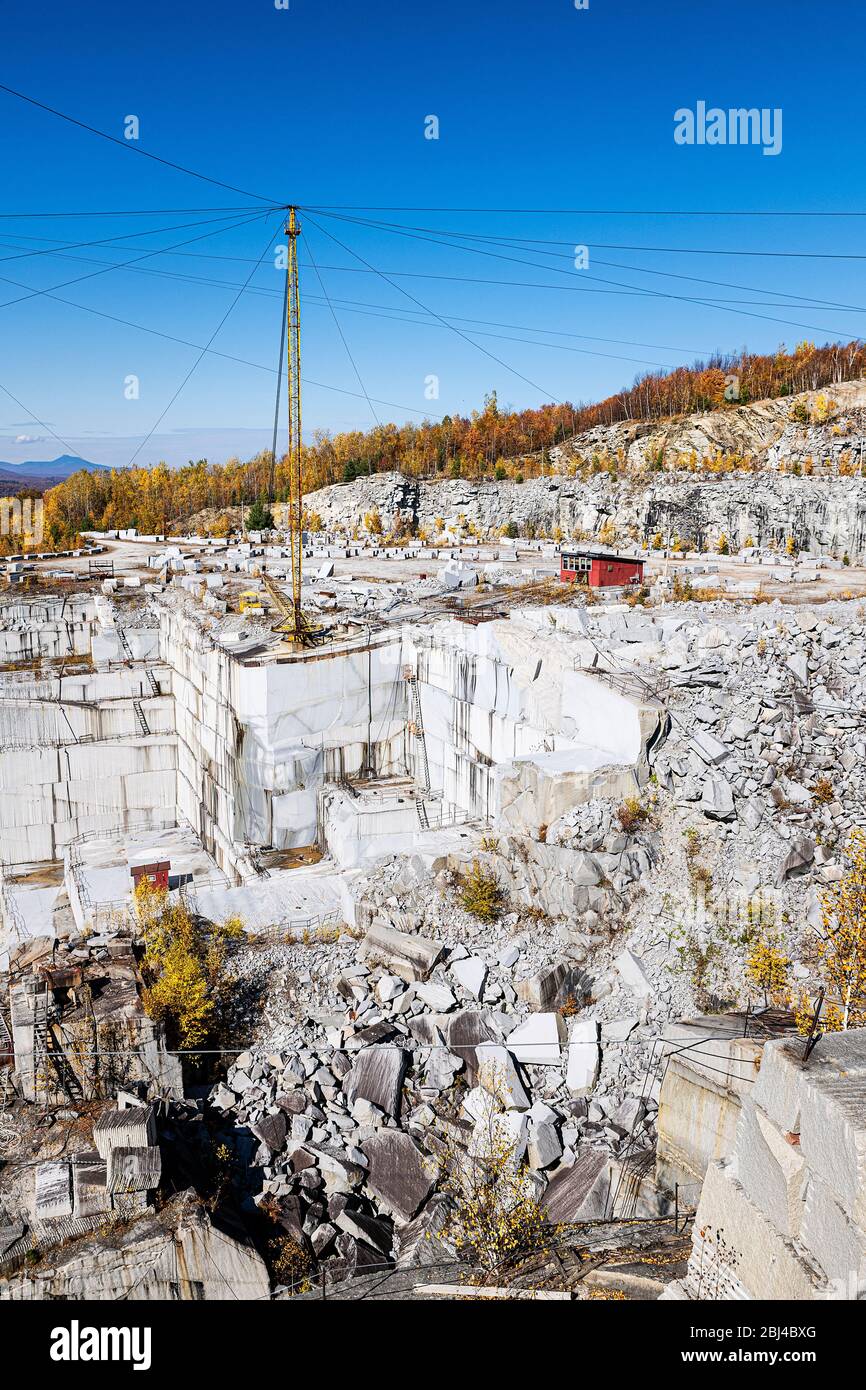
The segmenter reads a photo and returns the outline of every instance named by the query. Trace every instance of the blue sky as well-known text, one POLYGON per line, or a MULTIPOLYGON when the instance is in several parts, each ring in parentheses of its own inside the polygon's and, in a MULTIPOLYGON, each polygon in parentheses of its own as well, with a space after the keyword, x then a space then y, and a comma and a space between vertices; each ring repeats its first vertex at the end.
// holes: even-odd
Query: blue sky
MULTIPOLYGON (((587 401, 608 394, 648 367, 686 362, 704 353, 866 334, 866 261, 723 255, 722 250, 864 255, 865 218, 722 216, 731 210, 850 211, 865 209, 861 128, 863 14, 849 3, 665 3, 547 0, 409 5, 291 0, 287 11, 266 0, 126 8, 92 0, 82 9, 49 0, 37 7, 8 0, 4 18, 3 83, 122 139, 129 114, 140 119, 139 147, 271 200, 439 231, 528 241, 434 244, 428 229, 409 235, 303 213, 305 430, 366 428, 374 419, 309 260, 313 256, 376 414, 383 421, 470 410, 494 387, 501 403, 532 407, 548 399, 587 401), (782 150, 769 157, 758 147, 675 144, 674 111, 702 101, 712 106, 782 109, 782 150), (563 212, 373 211, 389 208, 675 210, 678 216, 563 212), (589 267, 575 271, 570 248, 589 245, 589 267), (425 117, 439 117, 439 139, 424 139, 425 117), (424 395, 436 376, 438 400, 424 395)), ((0 383, 20 404, 0 391, 0 459, 51 458, 70 449, 99 461, 126 464, 151 429, 136 462, 249 454, 270 440, 282 284, 268 248, 281 242, 279 217, 261 202, 164 167, 0 92, 4 160, 0 226, 0 286, 0 383), (184 248, 55 291, 76 306, 29 293, 194 237, 184 248), (141 217, 13 217, 8 214, 121 210, 192 209, 141 217), (218 333, 209 352, 170 403, 251 271, 252 279, 218 333), (119 238, 114 244, 68 249, 71 243, 119 238), (128 400, 126 382, 138 378, 139 398, 128 400), (63 256, 22 253, 66 246, 63 256)))

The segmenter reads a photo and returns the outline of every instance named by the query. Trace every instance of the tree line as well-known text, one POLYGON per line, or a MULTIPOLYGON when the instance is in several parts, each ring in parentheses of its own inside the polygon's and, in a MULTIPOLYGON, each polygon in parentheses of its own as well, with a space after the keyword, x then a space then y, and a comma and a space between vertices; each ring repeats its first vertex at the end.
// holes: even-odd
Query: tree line
MULTIPOLYGON (((302 448, 305 491, 391 469, 413 477, 518 478, 542 471, 549 449, 590 428, 632 420, 642 421, 720 409, 731 409, 753 400, 792 395, 861 376, 866 368, 866 345, 855 342, 820 346, 806 342, 768 354, 721 354, 669 372, 655 371, 638 376, 632 385, 594 404, 550 404, 522 411, 500 408, 495 391, 486 397, 482 410, 411 424, 384 423, 366 431, 316 431, 311 442, 302 448)), ((78 473, 45 493, 45 526, 49 544, 69 543, 81 531, 135 526, 144 534, 180 531, 197 514, 249 506, 257 498, 287 501, 289 478, 285 456, 274 467, 268 450, 245 462, 235 458, 216 465, 201 459, 174 470, 165 466, 78 473)))

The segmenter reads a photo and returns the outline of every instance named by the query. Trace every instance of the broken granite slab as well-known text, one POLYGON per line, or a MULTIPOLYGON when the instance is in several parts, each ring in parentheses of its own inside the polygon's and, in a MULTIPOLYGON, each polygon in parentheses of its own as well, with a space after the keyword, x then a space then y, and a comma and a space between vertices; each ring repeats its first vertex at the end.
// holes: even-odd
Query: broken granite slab
POLYGON ((450 967, 453 974, 458 981, 467 992, 477 999, 481 998, 488 972, 488 967, 484 960, 476 956, 452 961, 450 967))
POLYGON ((508 1049, 518 1061, 534 1065, 558 1065, 561 1059, 562 1044, 566 1037, 566 1029, 561 1014, 548 1012, 534 1014, 509 1033, 507 1039, 508 1049))
POLYGON ((393 973, 409 983, 426 980, 433 968, 441 957, 443 948, 441 944, 421 936, 399 931, 377 920, 372 923, 368 930, 361 949, 362 958, 378 960, 393 973))
POLYGON ((378 1044, 365 1047, 355 1056, 352 1068, 344 1079, 344 1090, 350 1106, 359 1098, 366 1100, 395 1119, 399 1119, 402 1082, 407 1068, 407 1052, 401 1047, 390 1044, 378 1044))
POLYGON ((653 987, 649 979, 642 961, 631 950, 625 949, 615 960, 616 968, 625 983, 637 998, 644 998, 651 997, 653 993, 653 987))
POLYGON ((495 1042, 497 1037, 484 1015, 481 1011, 466 1009, 457 1012, 447 1017, 447 1031, 446 1040, 449 1050, 464 1061, 470 1086, 474 1085, 477 1078, 477 1049, 480 1044, 495 1042))
POLYGON ((287 1129, 286 1113, 281 1109, 278 1113, 261 1117, 258 1121, 250 1124, 251 1131, 267 1148, 273 1154, 279 1153, 285 1144, 287 1129))
POLYGON ((563 1005, 570 995, 576 1003, 582 1002, 587 993, 587 981, 584 973, 571 962, 560 960, 519 982, 518 987, 519 996, 535 1011, 544 1011, 563 1005))
POLYGON ((716 774, 709 774, 704 778, 700 803, 700 808, 708 818, 720 820, 729 820, 734 814, 734 803, 733 792, 730 784, 723 776, 716 774))
POLYGON ((525 1110, 530 1107, 531 1101, 522 1083, 513 1057, 506 1047, 493 1043, 482 1043, 476 1049, 479 1085, 490 1094, 495 1096, 506 1109, 525 1110))
POLYGON ((424 1155, 411 1136, 400 1130, 381 1130, 364 1141, 362 1150, 368 1162, 367 1184, 382 1206, 396 1218, 405 1222, 411 1221, 431 1192, 436 1179, 436 1165, 424 1155))
POLYGON ((549 1223, 569 1223, 603 1216, 610 1186, 609 1169, 609 1155, 606 1150, 588 1147, 581 1149, 572 1165, 558 1170, 551 1178, 541 1204, 549 1223))
POLYGON ((777 887, 781 887, 787 879, 806 871, 814 860, 815 846, 814 842, 809 836, 799 835, 792 841, 790 850, 780 865, 777 881, 777 887))

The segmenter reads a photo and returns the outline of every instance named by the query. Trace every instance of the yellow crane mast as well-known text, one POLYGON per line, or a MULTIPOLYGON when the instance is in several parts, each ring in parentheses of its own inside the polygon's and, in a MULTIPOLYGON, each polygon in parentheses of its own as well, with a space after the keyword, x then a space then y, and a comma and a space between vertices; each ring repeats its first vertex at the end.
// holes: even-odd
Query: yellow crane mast
MULTIPOLYGON (((277 630, 286 634, 288 640, 304 646, 313 640, 313 631, 304 618, 301 603, 302 567, 303 481, 302 473, 300 296, 297 251, 297 240, 301 230, 296 208, 291 206, 285 231, 287 242, 287 290, 286 303, 288 351, 288 462, 289 482, 288 525, 291 553, 291 607, 288 611, 283 603, 278 605, 286 615, 286 620, 277 630)), ((266 582, 268 591, 277 603, 276 595, 271 585, 266 582)))

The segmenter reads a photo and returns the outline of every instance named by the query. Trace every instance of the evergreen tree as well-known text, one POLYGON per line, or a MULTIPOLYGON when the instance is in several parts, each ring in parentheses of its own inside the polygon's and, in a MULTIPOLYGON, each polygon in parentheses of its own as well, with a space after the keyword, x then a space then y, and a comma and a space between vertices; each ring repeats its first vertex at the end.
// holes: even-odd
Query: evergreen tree
POLYGON ((258 498, 252 505, 247 515, 246 522, 247 529, 253 531, 264 531, 274 529, 274 519, 269 507, 264 499, 258 498))

